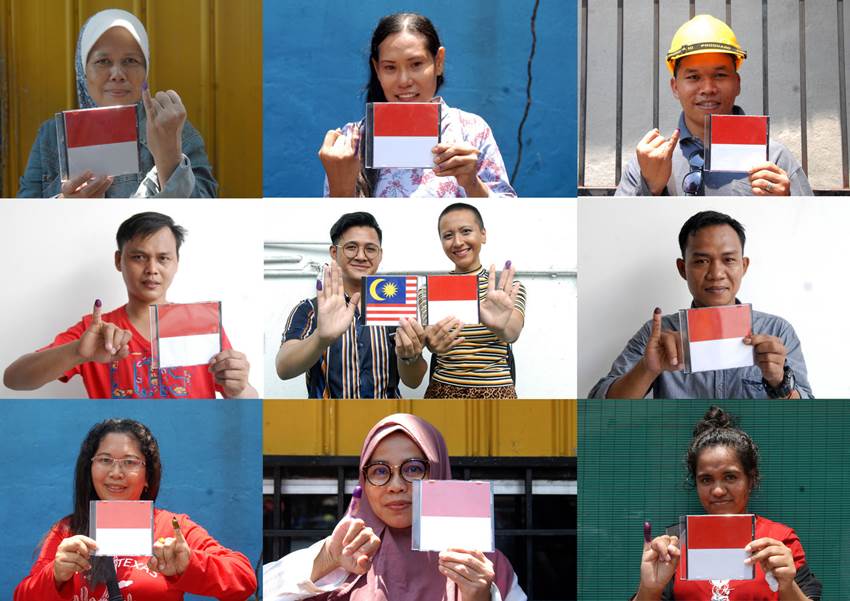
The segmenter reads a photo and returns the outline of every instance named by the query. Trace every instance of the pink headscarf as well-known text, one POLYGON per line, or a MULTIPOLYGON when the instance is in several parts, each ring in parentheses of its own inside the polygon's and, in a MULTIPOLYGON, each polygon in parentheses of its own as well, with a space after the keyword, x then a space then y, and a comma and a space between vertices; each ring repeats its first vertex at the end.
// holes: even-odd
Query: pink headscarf
MULTIPOLYGON (((360 576, 352 574, 345 585, 339 590, 319 596, 317 599, 356 601, 455 601, 459 596, 456 586, 438 571, 438 552, 411 551, 411 528, 397 529, 389 527, 375 515, 364 494, 357 516, 365 521, 381 539, 381 545, 368 572, 360 576)), ((417 416, 402 413, 389 416, 379 421, 366 436, 360 455, 360 485, 365 487, 362 469, 380 442, 393 432, 402 432, 418 445, 430 464, 429 479, 451 479, 451 471, 446 444, 440 432, 433 426, 417 416)), ((485 554, 494 564, 495 582, 504 600, 512 584, 513 569, 506 557, 500 552, 485 554)))

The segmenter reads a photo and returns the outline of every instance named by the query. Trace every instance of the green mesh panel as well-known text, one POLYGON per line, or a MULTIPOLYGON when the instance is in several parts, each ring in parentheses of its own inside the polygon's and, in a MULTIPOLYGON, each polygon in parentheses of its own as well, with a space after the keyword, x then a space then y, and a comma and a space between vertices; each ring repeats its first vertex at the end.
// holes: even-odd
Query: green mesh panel
MULTIPOLYGON (((654 537, 681 514, 703 512, 695 492, 685 484, 684 458, 694 424, 702 417, 712 401, 607 401, 581 400, 579 407, 578 496, 578 545, 579 598, 589 600, 625 600, 638 589, 643 521, 652 521, 654 537)), ((760 448, 762 484, 750 499, 749 510, 795 529, 805 549, 808 564, 823 585, 823 600, 850 600, 850 496, 850 401, 760 401, 724 401, 716 403, 739 418, 739 426, 750 434, 760 448)))

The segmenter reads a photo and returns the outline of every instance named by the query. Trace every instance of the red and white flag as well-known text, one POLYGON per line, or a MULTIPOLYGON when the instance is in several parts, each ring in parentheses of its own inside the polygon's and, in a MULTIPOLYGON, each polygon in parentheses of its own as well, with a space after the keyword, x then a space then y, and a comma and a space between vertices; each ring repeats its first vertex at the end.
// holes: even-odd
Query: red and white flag
POLYGON ((207 364, 210 359, 221 351, 221 302, 202 302, 200 303, 154 305, 150 307, 152 331, 151 341, 154 366, 159 369, 207 364))
POLYGON ((152 551, 153 527, 153 501, 90 501, 90 535, 97 543, 97 555, 114 556, 150 556, 152 551))
POLYGON ((710 115, 710 132, 708 169, 712 171, 722 171, 745 172, 757 164, 766 162, 768 158, 768 116, 730 115, 710 115))
POLYGON ((744 344, 743 339, 752 333, 752 310, 749 304, 681 310, 679 313, 687 372, 696 372, 754 366, 753 347, 744 344))
POLYGON ((478 289, 479 284, 477 273, 469 275, 429 275, 426 280, 427 322, 432 325, 448 316, 453 316, 465 324, 479 324, 478 289))
POLYGON ((744 548, 754 540, 755 516, 751 514, 730 514, 728 515, 709 515, 687 516, 686 543, 685 580, 748 580, 754 578, 754 566, 744 564, 744 560, 750 555, 744 548))
POLYGON ((135 105, 74 110, 63 112, 65 127, 65 144, 67 151, 68 175, 73 178, 88 170, 97 175, 118 175, 139 172, 138 130, 135 105))
POLYGON ((440 140, 440 117, 441 105, 437 103, 373 103, 367 109, 367 136, 367 168, 428 168, 434 166, 432 149, 440 140))
POLYGON ((423 551, 439 551, 451 548, 475 549, 487 552, 494 550, 493 506, 492 487, 491 482, 443 480, 414 481, 413 502, 413 549, 423 551))

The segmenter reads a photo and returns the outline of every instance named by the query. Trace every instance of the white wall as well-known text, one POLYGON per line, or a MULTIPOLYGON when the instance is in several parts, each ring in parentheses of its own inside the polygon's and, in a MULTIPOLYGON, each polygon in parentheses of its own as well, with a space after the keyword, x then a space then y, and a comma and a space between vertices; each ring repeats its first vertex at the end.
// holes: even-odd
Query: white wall
POLYGON ((744 302, 751 302, 754 309, 784 317, 794 326, 802 345, 814 394, 819 397, 850 397, 850 384, 846 372, 846 341, 850 335, 850 321, 841 318, 850 292, 846 263, 850 254, 850 205, 846 199, 822 197, 780 200, 679 198, 636 199, 584 198, 579 203, 579 264, 580 268, 579 339, 581 358, 578 366, 580 395, 585 396, 600 377, 604 376, 628 340, 651 316, 656 305, 667 314, 689 306, 691 301, 686 282, 679 277, 674 260, 680 256, 677 237, 683 223, 696 211, 711 209, 727 213, 745 225, 747 237, 745 253, 751 261, 738 296, 744 302))
MULTIPOLYGON (((300 255, 303 259, 290 267, 302 276, 286 278, 271 277, 267 270, 281 265, 268 264, 264 287, 265 307, 265 391, 268 398, 302 398, 306 396, 304 375, 283 382, 276 377, 274 362, 286 318, 293 307, 301 300, 315 295, 315 271, 309 263, 322 264, 328 260, 329 232, 331 226, 343 213, 362 210, 373 213, 383 231, 383 258, 379 272, 402 273, 409 271, 448 272, 453 266, 443 253, 437 232, 437 217, 449 201, 421 200, 344 200, 326 199, 319 202, 312 200, 267 200, 263 233, 265 241, 313 242, 317 244, 285 250, 266 248, 266 257, 283 254, 300 255)), ((532 278, 519 273, 528 293, 525 328, 514 348, 517 365, 517 388, 519 396, 525 398, 574 398, 576 394, 576 280, 574 276, 556 278, 549 276, 532 278)), ((519 271, 576 272, 576 204, 574 200, 526 199, 484 199, 470 201, 482 212, 488 240, 481 253, 482 264, 496 263, 498 269, 510 259, 519 271)), ((427 378, 415 392, 402 387, 402 395, 420 398, 427 386, 427 378)))
MULTIPOLYGON (((152 210, 170 215, 176 222, 189 230, 181 252, 179 269, 167 296, 170 302, 222 300, 224 326, 233 347, 245 353, 252 366, 250 381, 262 396, 262 329, 260 292, 262 247, 259 225, 262 221, 262 200, 213 201, 209 200, 120 201, 111 199, 83 201, 59 200, 3 200, 0 204, 0 255, 2 259, 4 281, 0 298, 0 319, 4 340, 0 348, 0 368, 5 369, 16 357, 50 343, 58 333, 77 323, 82 316, 91 312, 94 299, 101 298, 107 311, 127 302, 126 290, 121 275, 114 267, 115 233, 121 222, 135 213, 152 210)), ((81 379, 75 377, 67 384, 53 382, 32 393, 12 391, 0 385, 0 397, 86 397, 81 379)))

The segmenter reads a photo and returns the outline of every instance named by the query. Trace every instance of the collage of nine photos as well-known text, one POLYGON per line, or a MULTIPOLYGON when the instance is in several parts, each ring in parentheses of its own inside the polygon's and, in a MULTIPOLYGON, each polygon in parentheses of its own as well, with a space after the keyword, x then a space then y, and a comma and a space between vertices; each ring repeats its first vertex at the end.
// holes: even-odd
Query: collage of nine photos
POLYGON ((843 260, 850 255, 849 8, 844 0, 374 0, 356 5, 345 0, 0 0, 0 247, 8 283, 1 294, 2 510, 8 521, 10 559, 0 571, 0 598, 16 601, 344 600, 359 601, 645 601, 850 600, 850 512, 850 389, 844 361, 850 326, 840 307, 850 291, 843 260))

